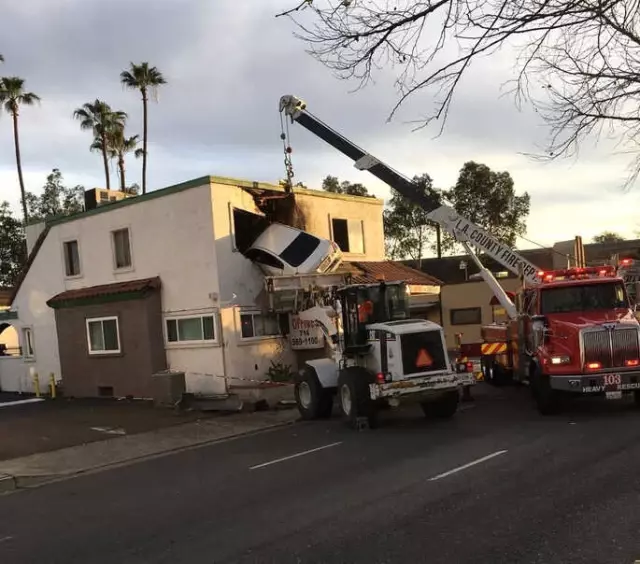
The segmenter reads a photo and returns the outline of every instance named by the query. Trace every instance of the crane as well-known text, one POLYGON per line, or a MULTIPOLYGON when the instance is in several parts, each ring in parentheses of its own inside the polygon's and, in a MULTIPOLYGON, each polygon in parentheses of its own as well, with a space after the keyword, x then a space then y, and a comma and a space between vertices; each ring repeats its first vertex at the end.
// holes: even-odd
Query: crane
POLYGON ((388 185, 409 201, 419 206, 426 211, 429 220, 440 225, 443 229, 461 243, 466 252, 478 267, 481 275, 511 319, 517 319, 517 308, 493 275, 482 263, 473 248, 497 261, 528 284, 536 284, 541 281, 538 268, 515 251, 481 228, 459 214, 450 206, 440 203, 434 195, 424 192, 411 180, 358 146, 313 115, 306 108, 306 103, 292 94, 280 97, 279 112, 299 124, 354 161, 355 168, 367 171, 388 185))

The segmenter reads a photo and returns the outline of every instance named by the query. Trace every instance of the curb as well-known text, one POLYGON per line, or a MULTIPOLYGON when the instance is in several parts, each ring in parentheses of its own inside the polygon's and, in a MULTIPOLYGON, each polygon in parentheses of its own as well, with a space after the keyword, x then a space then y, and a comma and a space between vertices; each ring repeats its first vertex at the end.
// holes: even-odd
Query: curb
POLYGON ((0 474, 0 494, 7 492, 13 491, 18 488, 16 481, 14 477, 9 475, 0 474))
POLYGON ((261 428, 242 432, 224 437, 209 439, 204 441, 176 447, 150 454, 132 457, 127 459, 111 463, 87 467, 66 473, 35 475, 8 475, 0 474, 0 495, 26 489, 31 489, 85 475, 89 475, 116 468, 123 467, 185 451, 191 450, 258 434, 279 428, 294 425, 302 420, 296 420, 273 423, 261 428))

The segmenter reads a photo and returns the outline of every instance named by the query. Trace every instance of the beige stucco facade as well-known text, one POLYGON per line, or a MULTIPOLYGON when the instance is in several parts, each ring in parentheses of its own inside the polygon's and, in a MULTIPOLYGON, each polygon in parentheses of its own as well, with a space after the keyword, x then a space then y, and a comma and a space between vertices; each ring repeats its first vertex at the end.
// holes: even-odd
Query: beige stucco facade
POLYGON ((295 189, 296 201, 306 218, 306 230, 320 237, 335 240, 336 238, 333 227, 335 220, 345 219, 349 221, 351 231, 362 229, 363 244, 361 250, 343 253, 346 261, 366 260, 371 261, 385 260, 383 217, 384 201, 376 198, 367 198, 345 195, 332 194, 316 190, 295 189))
MULTIPOLYGON (((441 289, 442 317, 442 324, 444 328, 448 347, 451 348, 455 347, 455 334, 462 333, 462 344, 477 343, 481 341, 481 325, 493 322, 491 300, 493 295, 489 286, 483 281, 471 281, 464 283, 444 285, 441 289), (452 311, 470 308, 480 308, 481 314, 481 323, 465 324, 452 324, 452 311)), ((516 292, 519 284, 518 279, 508 278, 499 281, 502 287, 509 292, 516 292)))

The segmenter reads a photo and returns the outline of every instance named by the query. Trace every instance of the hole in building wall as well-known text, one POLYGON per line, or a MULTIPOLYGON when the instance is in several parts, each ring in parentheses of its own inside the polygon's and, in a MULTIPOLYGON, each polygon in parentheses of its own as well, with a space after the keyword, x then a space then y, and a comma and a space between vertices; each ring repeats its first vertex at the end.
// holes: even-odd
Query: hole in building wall
POLYGON ((295 194, 263 190, 249 190, 253 197, 257 208, 265 215, 263 216, 245 210, 234 208, 233 212, 235 245, 239 252, 244 254, 259 235, 272 223, 279 223, 291 226, 302 230, 306 230, 306 219, 303 211, 295 200, 295 194))

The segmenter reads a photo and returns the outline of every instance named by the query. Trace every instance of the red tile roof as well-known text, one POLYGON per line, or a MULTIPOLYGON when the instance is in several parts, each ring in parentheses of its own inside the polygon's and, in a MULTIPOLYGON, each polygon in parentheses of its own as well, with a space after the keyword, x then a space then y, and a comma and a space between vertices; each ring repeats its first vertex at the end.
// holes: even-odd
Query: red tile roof
POLYGON ((52 306, 63 302, 94 298, 110 295, 133 293, 131 292, 139 293, 160 288, 160 277, 148 278, 108 284, 89 287, 66 291, 54 296, 47 301, 47 305, 52 306))
POLYGON ((353 283, 365 284, 378 282, 382 279, 388 282, 395 281, 404 281, 411 285, 442 285, 441 281, 419 270, 414 269, 399 262, 391 261, 361 261, 356 262, 347 262, 343 263, 345 270, 352 271, 352 279, 353 283))

